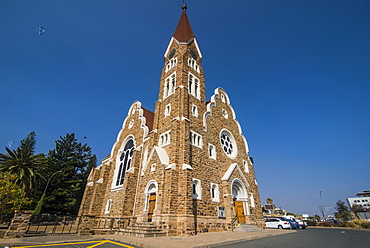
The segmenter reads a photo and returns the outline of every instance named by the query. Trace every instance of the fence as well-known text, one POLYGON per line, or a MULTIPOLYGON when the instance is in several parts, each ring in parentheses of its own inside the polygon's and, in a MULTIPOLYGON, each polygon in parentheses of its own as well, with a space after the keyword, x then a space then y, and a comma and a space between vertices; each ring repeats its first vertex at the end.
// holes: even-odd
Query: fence
POLYGON ((28 226, 26 230, 26 235, 36 235, 59 234, 74 234, 78 233, 78 229, 80 224, 80 217, 76 216, 69 216, 47 215, 33 215, 28 223, 28 226))
POLYGON ((26 220, 20 215, 15 219, 13 214, 0 214, 0 237, 4 236, 5 232, 9 231, 8 236, 21 236, 47 235, 62 234, 75 234, 79 233, 80 229, 87 229, 93 231, 119 230, 124 228, 135 222, 136 219, 131 217, 115 218, 110 217, 78 216, 68 216, 48 215, 44 214, 31 216, 32 212, 26 220), (89 220, 83 224, 82 226, 83 220, 89 220), (10 226, 12 222, 14 226, 10 226), (25 226, 23 228, 19 226, 25 226), (13 230, 10 233, 9 230, 13 230))
POLYGON ((12 213, 10 214, 0 214, 0 229, 8 229, 10 225, 12 218, 13 220, 14 214, 12 213))

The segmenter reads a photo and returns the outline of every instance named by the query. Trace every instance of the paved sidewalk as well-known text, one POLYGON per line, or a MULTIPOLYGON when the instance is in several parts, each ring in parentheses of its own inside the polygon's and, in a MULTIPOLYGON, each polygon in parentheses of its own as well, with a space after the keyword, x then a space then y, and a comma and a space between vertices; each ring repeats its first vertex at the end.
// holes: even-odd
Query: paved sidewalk
POLYGON ((68 235, 55 235, 31 237, 26 237, 15 239, 0 239, 0 247, 26 246, 28 245, 45 244, 62 243, 76 241, 101 240, 105 239, 123 242, 141 247, 150 248, 189 248, 194 247, 203 248, 226 244, 234 243, 253 239, 257 239, 272 236, 286 234, 296 232, 295 230, 268 229, 254 232, 219 232, 201 233, 195 236, 183 236, 165 237, 145 238, 141 238, 123 235, 96 235, 90 236, 68 235))

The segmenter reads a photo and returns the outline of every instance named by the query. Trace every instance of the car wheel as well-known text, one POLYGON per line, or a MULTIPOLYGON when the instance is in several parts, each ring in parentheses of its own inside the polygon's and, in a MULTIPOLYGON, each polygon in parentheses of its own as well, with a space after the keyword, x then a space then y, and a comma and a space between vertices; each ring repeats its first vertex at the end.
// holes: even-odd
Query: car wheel
POLYGON ((279 224, 278 229, 282 229, 284 228, 280 225, 279 224))

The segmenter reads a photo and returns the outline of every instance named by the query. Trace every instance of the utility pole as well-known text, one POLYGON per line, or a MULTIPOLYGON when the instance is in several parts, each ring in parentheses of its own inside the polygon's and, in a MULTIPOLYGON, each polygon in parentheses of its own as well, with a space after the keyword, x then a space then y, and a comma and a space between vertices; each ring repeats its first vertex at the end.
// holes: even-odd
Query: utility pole
POLYGON ((323 190, 320 190, 319 196, 315 195, 311 195, 317 198, 318 199, 320 204, 319 207, 320 210, 324 219, 326 219, 325 213, 324 212, 324 208, 322 203, 322 199, 323 193, 322 195, 323 190))

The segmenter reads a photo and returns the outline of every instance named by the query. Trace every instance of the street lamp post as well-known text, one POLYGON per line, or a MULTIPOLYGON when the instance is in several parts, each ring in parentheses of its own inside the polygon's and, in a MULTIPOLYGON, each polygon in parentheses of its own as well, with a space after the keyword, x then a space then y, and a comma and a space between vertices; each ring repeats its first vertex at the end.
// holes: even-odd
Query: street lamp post
POLYGON ((63 171, 57 171, 53 173, 49 178, 45 187, 42 195, 34 211, 34 214, 40 214, 42 209, 43 203, 46 193, 46 192, 51 180, 55 174, 62 172, 63 171))
POLYGON ((51 180, 53 176, 57 173, 63 172, 61 170, 59 171, 57 171, 52 174, 49 178, 44 190, 43 195, 47 194, 46 193, 46 191, 51 180))

